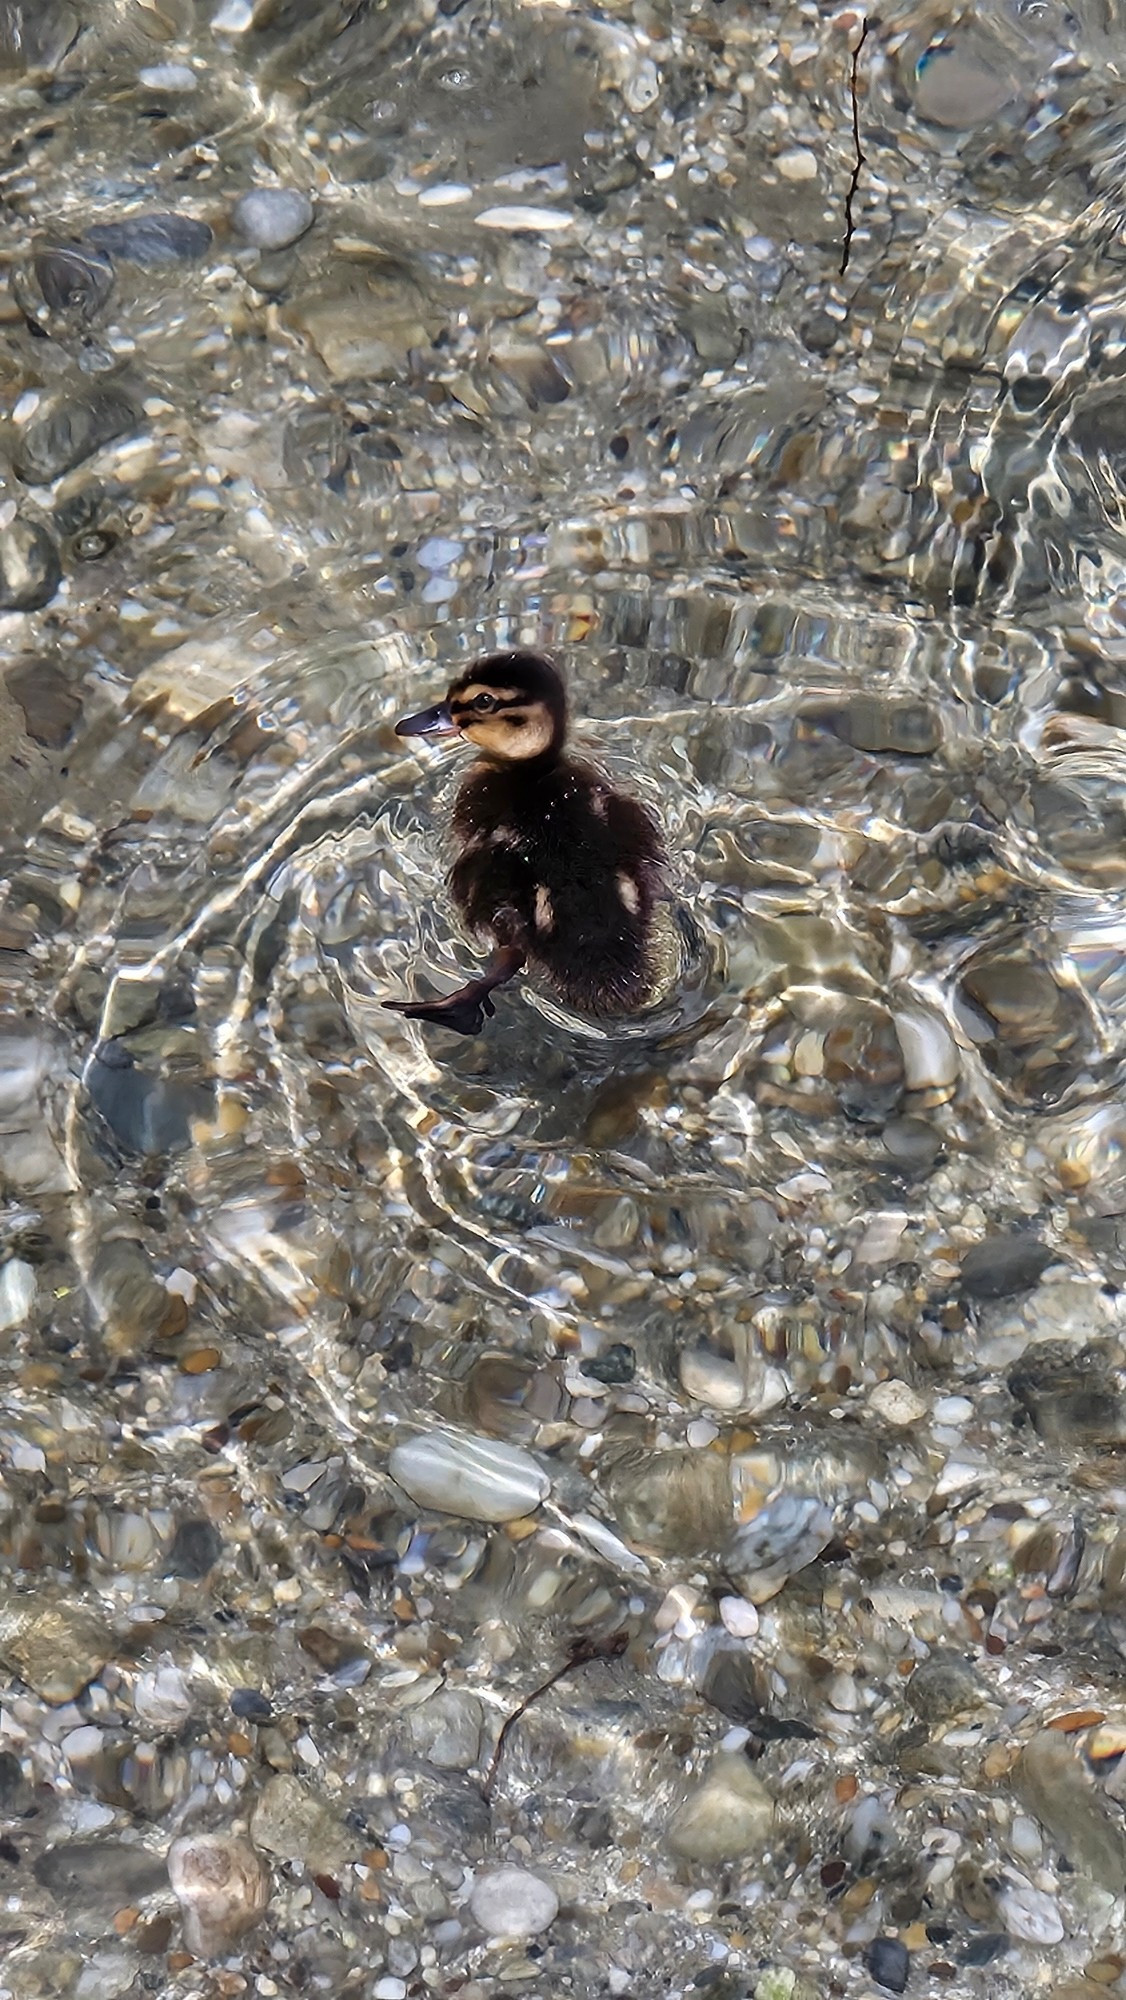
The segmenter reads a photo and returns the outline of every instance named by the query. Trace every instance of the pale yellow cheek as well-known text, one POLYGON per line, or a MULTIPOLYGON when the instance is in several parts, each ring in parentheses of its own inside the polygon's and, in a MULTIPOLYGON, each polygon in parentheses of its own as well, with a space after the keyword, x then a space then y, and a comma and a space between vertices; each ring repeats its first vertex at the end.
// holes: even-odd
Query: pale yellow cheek
POLYGON ((630 875, 623 871, 619 871, 616 878, 618 890, 621 901, 627 911, 634 916, 638 913, 640 906, 640 898, 637 885, 630 875))
POLYGON ((535 891, 534 920, 537 931, 548 933, 553 928, 554 914, 550 894, 546 887, 539 885, 535 891))

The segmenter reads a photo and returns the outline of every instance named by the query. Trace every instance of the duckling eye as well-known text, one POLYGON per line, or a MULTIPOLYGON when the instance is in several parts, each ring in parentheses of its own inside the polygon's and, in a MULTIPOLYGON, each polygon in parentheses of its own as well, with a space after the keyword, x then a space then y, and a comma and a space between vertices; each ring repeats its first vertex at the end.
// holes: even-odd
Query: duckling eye
POLYGON ((473 707, 476 711, 485 712, 493 710, 497 705, 494 697, 487 693, 480 693, 474 700, 473 707))

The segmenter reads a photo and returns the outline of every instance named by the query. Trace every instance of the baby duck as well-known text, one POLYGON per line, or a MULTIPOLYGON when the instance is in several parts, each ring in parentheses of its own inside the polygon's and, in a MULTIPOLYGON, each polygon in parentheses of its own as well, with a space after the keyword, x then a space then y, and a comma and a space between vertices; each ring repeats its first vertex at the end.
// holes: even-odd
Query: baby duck
POLYGON ((448 878, 454 899, 469 929, 492 938, 496 949, 482 976, 434 1002, 384 1002, 392 1009, 466 1035, 476 1035, 495 1011, 490 995, 527 965, 543 974, 564 1002, 591 1013, 637 1009, 651 988, 651 923, 667 865, 662 833, 648 811, 594 768, 566 755, 567 699, 563 679, 550 659, 530 651, 507 651, 481 658, 451 685, 444 702, 397 723, 399 736, 461 736, 480 753, 459 788, 451 821, 458 852, 448 878))

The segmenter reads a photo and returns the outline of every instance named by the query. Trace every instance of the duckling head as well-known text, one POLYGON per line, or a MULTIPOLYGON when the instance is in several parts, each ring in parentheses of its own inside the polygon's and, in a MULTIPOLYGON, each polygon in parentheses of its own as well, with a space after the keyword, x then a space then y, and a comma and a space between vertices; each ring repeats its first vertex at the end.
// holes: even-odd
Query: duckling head
POLYGON ((544 655, 512 650, 489 655, 479 660, 452 684, 443 703, 398 722, 395 732, 401 736, 458 734, 473 744, 485 757, 499 764, 553 762, 562 749, 567 729, 567 702, 563 680, 555 666, 544 655))

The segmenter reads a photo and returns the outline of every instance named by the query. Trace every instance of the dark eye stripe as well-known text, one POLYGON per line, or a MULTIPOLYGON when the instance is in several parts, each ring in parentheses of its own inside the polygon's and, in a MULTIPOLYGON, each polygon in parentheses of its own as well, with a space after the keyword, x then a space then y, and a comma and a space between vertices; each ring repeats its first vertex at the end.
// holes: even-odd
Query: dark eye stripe
POLYGON ((475 709, 475 699, 469 702, 459 701, 451 704, 452 713, 457 717, 465 716, 471 717, 485 713, 494 715, 515 708, 521 708, 527 705, 527 697, 517 695, 508 698, 494 697, 494 706, 488 711, 479 711, 475 709))

